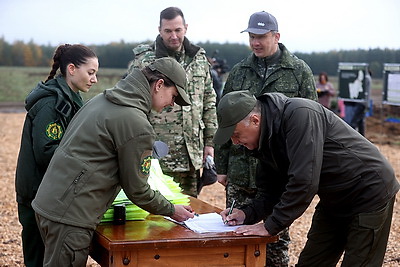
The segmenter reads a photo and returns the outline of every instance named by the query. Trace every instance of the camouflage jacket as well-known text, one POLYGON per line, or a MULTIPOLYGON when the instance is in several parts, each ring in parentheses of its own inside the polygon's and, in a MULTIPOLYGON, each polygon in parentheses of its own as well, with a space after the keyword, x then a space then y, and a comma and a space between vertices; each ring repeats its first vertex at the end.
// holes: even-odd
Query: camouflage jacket
MULTIPOLYGON (((232 91, 243 90, 249 90, 257 96, 269 92, 279 92, 284 94, 289 97, 302 97, 317 100, 317 95, 314 77, 310 67, 303 61, 288 51, 284 45, 280 43, 281 56, 276 62, 263 69, 258 63, 257 57, 252 53, 245 59, 234 66, 230 72, 225 85, 223 93, 224 95, 232 91)), ((241 146, 233 145, 230 141, 224 145, 215 147, 215 161, 218 174, 228 174, 228 183, 233 183, 245 189, 256 188, 255 183, 255 171, 257 160, 247 154, 246 149, 241 146)))
POLYGON ((160 35, 152 45, 142 44, 133 49, 135 56, 134 60, 130 64, 130 68, 141 68, 146 66, 158 58, 170 56, 175 58, 184 67, 186 71, 188 82, 187 91, 191 101, 192 105, 183 107, 176 105, 164 109, 160 114, 151 111, 150 118, 158 139, 168 144, 169 148, 169 154, 159 161, 163 171, 174 172, 178 172, 189 171, 189 163, 191 162, 196 169, 202 168, 204 146, 213 146, 212 140, 217 127, 216 108, 216 97, 215 92, 212 86, 212 80, 210 72, 210 66, 204 49, 191 43, 186 37, 183 43, 184 47, 184 51, 179 53, 168 51, 162 41, 160 35))

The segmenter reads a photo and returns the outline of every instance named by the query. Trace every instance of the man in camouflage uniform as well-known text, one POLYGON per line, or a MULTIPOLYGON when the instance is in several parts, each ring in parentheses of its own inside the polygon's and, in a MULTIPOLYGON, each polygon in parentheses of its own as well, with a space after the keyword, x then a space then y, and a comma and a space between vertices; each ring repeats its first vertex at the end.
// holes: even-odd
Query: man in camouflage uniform
MULTIPOLYGON (((307 64, 289 52, 283 44, 279 43, 280 35, 276 18, 267 12, 262 11, 253 14, 250 18, 248 28, 241 32, 248 32, 250 46, 253 52, 246 58, 232 68, 224 87, 223 96, 231 91, 248 90, 257 96, 269 92, 280 92, 290 97, 302 97, 317 100, 315 81, 311 70, 307 64)), ((257 191, 255 180, 255 175, 257 160, 246 153, 245 147, 234 145, 230 141, 222 146, 216 146, 215 159, 219 182, 226 186, 226 204, 228 208, 235 198, 235 207, 240 208, 247 204, 256 197, 257 191)), ((288 250, 290 239, 288 228, 280 233, 280 239, 277 243, 267 244, 267 266, 288 266, 289 261, 288 250)))
POLYGON ((133 49, 136 58, 131 62, 130 68, 136 67, 141 68, 153 62, 156 58, 167 57, 175 58, 186 70, 188 81, 187 91, 192 105, 183 107, 177 105, 167 108, 160 114, 152 112, 150 116, 150 120, 159 139, 169 145, 169 154, 159 161, 163 171, 167 175, 173 177, 175 181, 179 183, 185 194, 197 197, 200 178, 200 170, 207 155, 215 156, 212 140, 217 127, 216 110, 215 106, 216 96, 212 84, 209 63, 204 49, 191 43, 185 36, 187 27, 182 11, 176 7, 170 7, 163 10, 160 14, 159 34, 152 45, 142 44, 133 49))

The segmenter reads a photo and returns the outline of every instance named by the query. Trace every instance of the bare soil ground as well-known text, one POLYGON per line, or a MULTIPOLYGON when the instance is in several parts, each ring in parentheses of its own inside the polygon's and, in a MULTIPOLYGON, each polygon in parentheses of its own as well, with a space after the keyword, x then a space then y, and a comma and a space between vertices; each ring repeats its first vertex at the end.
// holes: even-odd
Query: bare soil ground
MULTIPOLYGON (((0 193, 0 266, 23 266, 23 261, 20 235, 21 227, 18 221, 17 212, 17 205, 15 199, 14 179, 17 155, 19 150, 20 139, 25 113, 17 112, 13 109, 12 113, 0 113, 0 193)), ((400 181, 400 123, 395 123, 383 122, 379 113, 375 116, 367 119, 367 138, 377 145, 385 156, 387 157, 396 171, 397 177, 400 181)), ((306 234, 309 228, 314 208, 317 201, 316 199, 307 210, 290 228, 292 240, 290 247, 290 265, 293 266, 297 262, 297 258, 306 240, 306 234)), ((400 203, 399 205, 400 194, 398 194, 394 210, 392 228, 384 263, 385 267, 400 266, 400 249, 399 245, 400 237, 400 203)), ((222 185, 216 183, 212 185, 205 187, 198 198, 221 208, 225 208, 225 191, 222 185)), ((89 259, 87 266, 98 266, 93 260, 89 259)))

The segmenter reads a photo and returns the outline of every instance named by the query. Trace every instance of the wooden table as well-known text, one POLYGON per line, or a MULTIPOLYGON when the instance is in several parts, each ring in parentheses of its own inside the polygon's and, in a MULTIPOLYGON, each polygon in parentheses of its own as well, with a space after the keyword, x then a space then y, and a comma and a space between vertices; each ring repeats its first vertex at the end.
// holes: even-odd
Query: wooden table
MULTIPOLYGON (((114 225, 110 223, 103 223, 98 226, 94 234, 90 256, 102 266, 154 266, 188 266, 192 267, 199 266, 265 266, 266 252, 266 243, 276 242, 279 237, 245 236, 236 234, 232 232, 199 234, 157 215, 150 215, 143 221, 127 221, 125 225, 114 225)), ((190 198, 190 206, 198 213, 220 212, 220 209, 195 198, 190 198)))

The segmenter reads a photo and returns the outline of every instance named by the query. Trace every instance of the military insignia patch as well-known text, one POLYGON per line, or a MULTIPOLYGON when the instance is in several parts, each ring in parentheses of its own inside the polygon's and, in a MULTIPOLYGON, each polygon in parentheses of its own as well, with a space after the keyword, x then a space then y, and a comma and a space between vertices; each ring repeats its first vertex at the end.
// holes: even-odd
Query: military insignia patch
POLYGON ((147 156, 142 159, 141 168, 141 173, 147 176, 148 174, 149 176, 151 165, 152 156, 147 156))
POLYGON ((46 133, 47 137, 53 140, 60 140, 63 134, 63 130, 60 124, 53 122, 54 123, 49 123, 46 128, 46 133))

